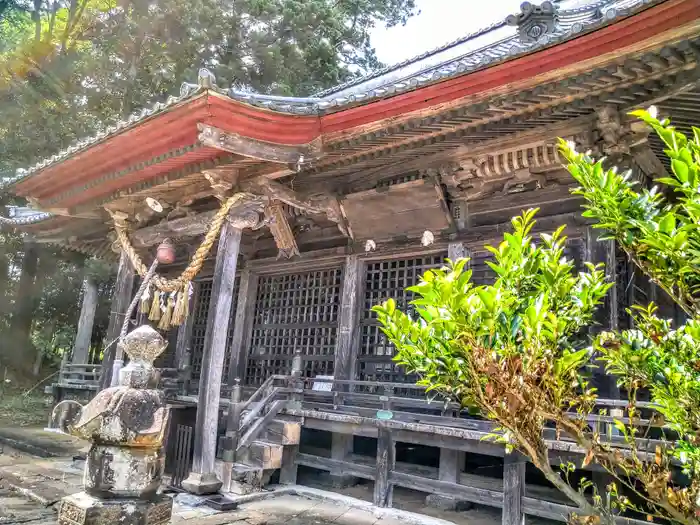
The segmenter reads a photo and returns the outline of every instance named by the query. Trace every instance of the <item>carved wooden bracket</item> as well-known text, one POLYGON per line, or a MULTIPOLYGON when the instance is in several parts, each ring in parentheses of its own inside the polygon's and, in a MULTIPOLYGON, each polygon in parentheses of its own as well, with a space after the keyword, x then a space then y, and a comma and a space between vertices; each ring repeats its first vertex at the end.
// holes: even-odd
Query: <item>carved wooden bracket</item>
MULTIPOLYGON (((202 175, 206 178, 210 185, 216 198, 222 201, 229 197, 235 184, 230 177, 230 170, 212 169, 202 171, 202 175)), ((237 172, 233 178, 237 180, 237 172)))
POLYGON ((288 259, 299 254, 299 250, 295 238, 285 214, 280 201, 274 200, 269 203, 264 209, 265 218, 279 251, 278 258, 284 257, 288 259))
POLYGON ((323 214, 331 221, 337 224, 340 231, 346 236, 352 238, 352 234, 342 210, 342 207, 337 197, 325 194, 306 196, 302 195, 283 185, 265 178, 261 178, 253 181, 244 182, 241 186, 244 190, 263 195, 272 200, 277 200, 309 214, 323 214))
POLYGON ((517 193, 545 187, 547 183, 546 176, 542 173, 561 166, 562 162, 555 142, 548 140, 542 140, 506 149, 494 155, 485 155, 461 161, 459 168, 452 165, 446 166, 439 170, 440 176, 452 195, 456 198, 471 200, 481 199, 496 193, 517 193))
POLYGON ((223 150, 243 156, 271 162, 296 165, 320 158, 323 154, 322 147, 322 139, 319 138, 309 143, 301 145, 293 145, 277 144, 258 140, 231 133, 209 125, 200 123, 198 127, 200 133, 198 139, 203 145, 223 150))

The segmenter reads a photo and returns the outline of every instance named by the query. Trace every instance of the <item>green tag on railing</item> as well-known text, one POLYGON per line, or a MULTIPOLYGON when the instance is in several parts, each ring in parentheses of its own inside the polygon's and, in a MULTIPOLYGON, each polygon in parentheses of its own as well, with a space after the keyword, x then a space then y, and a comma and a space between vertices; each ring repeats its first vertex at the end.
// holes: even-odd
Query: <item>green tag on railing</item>
POLYGON ((393 418, 393 412, 392 412, 388 410, 378 410, 377 413, 377 419, 384 420, 389 420, 393 418))

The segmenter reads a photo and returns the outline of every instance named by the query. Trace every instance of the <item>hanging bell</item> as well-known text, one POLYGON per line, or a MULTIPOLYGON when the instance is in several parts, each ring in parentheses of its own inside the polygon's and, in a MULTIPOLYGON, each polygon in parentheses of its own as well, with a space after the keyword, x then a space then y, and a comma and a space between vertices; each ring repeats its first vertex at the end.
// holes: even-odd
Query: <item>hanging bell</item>
POLYGON ((165 265, 172 264, 175 260, 175 247, 170 239, 165 239, 158 247, 156 256, 159 263, 165 265))

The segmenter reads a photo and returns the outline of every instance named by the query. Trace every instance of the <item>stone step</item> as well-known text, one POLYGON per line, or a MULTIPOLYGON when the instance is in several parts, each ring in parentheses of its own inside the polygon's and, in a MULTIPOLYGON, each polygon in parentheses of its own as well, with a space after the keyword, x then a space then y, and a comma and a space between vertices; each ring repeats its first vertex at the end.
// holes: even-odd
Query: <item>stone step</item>
POLYGON ((221 461, 216 461, 216 473, 223 483, 221 491, 225 493, 229 493, 239 495, 244 495, 261 491, 263 487, 267 484, 273 471, 264 471, 263 469, 243 463, 228 463, 221 461))

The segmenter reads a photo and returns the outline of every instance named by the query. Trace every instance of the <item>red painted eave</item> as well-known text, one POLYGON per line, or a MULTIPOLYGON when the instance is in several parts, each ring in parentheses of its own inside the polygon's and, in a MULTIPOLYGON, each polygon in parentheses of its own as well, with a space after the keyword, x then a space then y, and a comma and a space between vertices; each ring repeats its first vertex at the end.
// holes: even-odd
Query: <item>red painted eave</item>
POLYGON ((222 153, 217 150, 197 146, 197 123, 205 123, 242 136, 275 144, 299 145, 308 143, 322 135, 328 143, 382 121, 394 121, 411 114, 446 103, 457 104, 495 92, 516 91, 518 87, 539 77, 556 75, 592 67, 591 62, 600 57, 614 57, 616 53, 628 53, 673 37, 681 27, 697 28, 700 17, 700 0, 670 0, 593 32, 555 46, 478 71, 426 86, 413 91, 321 116, 296 116, 254 107, 213 92, 205 92, 134 125, 66 159, 48 167, 15 184, 14 191, 20 195, 46 200, 64 194, 58 207, 71 206, 133 186, 191 162, 212 159, 222 153), (166 160, 153 164, 152 159, 159 157, 170 159, 173 151, 186 146, 197 152, 178 156, 179 161, 166 160))

